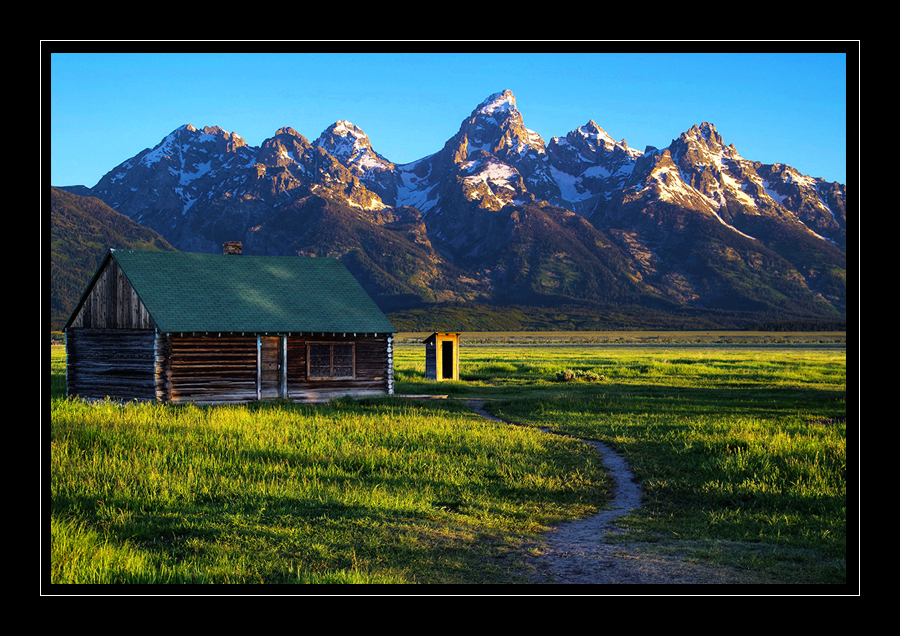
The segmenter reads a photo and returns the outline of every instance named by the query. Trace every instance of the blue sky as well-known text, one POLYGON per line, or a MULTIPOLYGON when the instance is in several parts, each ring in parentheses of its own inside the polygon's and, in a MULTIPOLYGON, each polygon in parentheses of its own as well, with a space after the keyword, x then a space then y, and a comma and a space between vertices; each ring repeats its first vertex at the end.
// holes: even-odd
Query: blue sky
MULTIPOLYGON (((511 89, 526 126, 549 141, 593 120, 613 137, 643 151, 646 145, 664 147, 694 124, 709 121, 746 160, 787 163, 807 175, 847 183, 847 64, 856 60, 841 53, 482 53, 101 53, 57 52, 41 67, 43 115, 50 118, 49 159, 51 186, 95 185, 107 171, 146 148, 153 147, 176 128, 189 122, 198 128, 217 125, 257 146, 283 126, 290 126, 312 141, 333 122, 344 118, 364 129, 376 151, 395 163, 406 163, 440 150, 472 110, 491 93, 511 89)), ((858 85, 848 87, 855 117, 858 85)), ((858 121, 850 118, 850 135, 858 134, 858 121)))

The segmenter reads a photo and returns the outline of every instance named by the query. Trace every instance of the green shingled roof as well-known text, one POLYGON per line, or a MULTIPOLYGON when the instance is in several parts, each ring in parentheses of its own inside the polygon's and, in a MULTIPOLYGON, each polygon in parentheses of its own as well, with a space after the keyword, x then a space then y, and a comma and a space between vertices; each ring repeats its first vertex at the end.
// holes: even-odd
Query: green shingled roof
POLYGON ((172 252, 113 250, 110 255, 120 266, 161 332, 250 332, 254 333, 323 332, 392 333, 396 331, 378 307, 339 260, 331 258, 196 254, 172 252))

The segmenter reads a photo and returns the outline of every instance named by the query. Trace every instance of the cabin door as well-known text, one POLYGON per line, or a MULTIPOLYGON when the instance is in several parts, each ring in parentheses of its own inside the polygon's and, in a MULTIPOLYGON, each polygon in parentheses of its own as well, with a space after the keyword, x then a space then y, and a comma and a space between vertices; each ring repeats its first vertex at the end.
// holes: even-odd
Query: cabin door
POLYGON ((285 346, 286 338, 277 336, 258 336, 258 371, 257 375, 258 383, 258 400, 273 399, 285 396, 285 378, 284 374, 285 346))
POLYGON ((453 341, 441 341, 441 362, 442 366, 441 371, 442 379, 456 379, 454 376, 454 345, 453 341))

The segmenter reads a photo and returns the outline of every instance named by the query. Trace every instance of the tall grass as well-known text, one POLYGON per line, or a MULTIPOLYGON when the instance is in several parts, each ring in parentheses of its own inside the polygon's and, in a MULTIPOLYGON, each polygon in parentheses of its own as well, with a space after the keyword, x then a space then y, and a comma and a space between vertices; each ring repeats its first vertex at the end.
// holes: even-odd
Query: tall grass
POLYGON ((606 505, 609 481, 594 451, 572 438, 598 439, 624 453, 644 491, 643 506, 623 521, 629 531, 617 540, 637 541, 650 550, 763 573, 786 583, 844 583, 847 536, 846 363, 843 347, 622 347, 602 345, 491 343, 462 347, 460 382, 426 382, 423 347, 399 345, 395 350, 397 392, 485 398, 493 413, 525 427, 511 427, 482 419, 455 400, 409 401, 402 398, 339 402, 313 407, 285 403, 214 407, 90 403, 64 398, 64 355, 58 347, 51 356, 50 489, 52 583, 454 583, 524 581, 521 559, 541 532, 556 522, 589 514, 606 505), (537 428, 546 427, 573 437, 543 435, 537 428), (569 368, 572 382, 558 379, 569 368))
POLYGON ((288 403, 212 407, 98 403, 55 397, 51 401, 50 449, 51 583, 449 583, 506 581, 514 576, 522 545, 553 523, 598 509, 606 497, 607 478, 595 456, 576 442, 487 421, 456 402, 420 403, 399 399, 336 402, 312 408, 288 403))

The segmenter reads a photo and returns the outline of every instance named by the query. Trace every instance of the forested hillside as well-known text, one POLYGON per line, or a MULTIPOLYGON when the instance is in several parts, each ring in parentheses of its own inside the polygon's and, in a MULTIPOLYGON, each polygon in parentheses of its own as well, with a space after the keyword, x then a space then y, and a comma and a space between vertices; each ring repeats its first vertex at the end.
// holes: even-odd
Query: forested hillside
POLYGON ((58 188, 51 187, 50 198, 51 220, 50 269, 50 331, 61 329, 97 268, 108 248, 175 251, 173 247, 152 230, 142 226, 114 210, 98 199, 79 196, 58 188))

